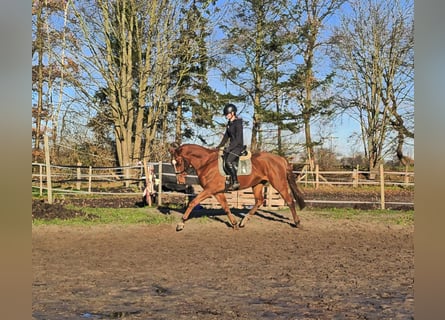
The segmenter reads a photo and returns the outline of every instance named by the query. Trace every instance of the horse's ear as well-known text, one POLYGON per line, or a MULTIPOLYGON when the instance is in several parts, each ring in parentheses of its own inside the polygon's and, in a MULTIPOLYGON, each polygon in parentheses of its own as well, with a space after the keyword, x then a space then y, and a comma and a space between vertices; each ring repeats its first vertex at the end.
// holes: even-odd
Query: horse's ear
POLYGON ((172 155, 179 146, 180 145, 176 142, 172 142, 174 143, 171 143, 169 149, 170 153, 172 153, 172 155))

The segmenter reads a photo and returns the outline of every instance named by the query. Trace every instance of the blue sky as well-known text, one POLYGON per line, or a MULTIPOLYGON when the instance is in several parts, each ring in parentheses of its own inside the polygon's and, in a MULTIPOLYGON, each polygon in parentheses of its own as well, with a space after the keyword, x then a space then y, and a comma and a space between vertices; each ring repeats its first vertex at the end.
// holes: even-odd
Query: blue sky
MULTIPOLYGON (((331 124, 328 129, 325 125, 318 127, 316 123, 313 124, 312 133, 314 139, 319 139, 319 133, 333 137, 329 142, 329 148, 332 145, 335 151, 343 155, 349 155, 356 149, 357 141, 354 141, 349 138, 354 132, 358 132, 359 128, 359 124, 347 116, 345 116, 331 124)), ((217 73, 214 71, 209 74, 209 81, 211 86, 220 92, 225 93, 230 92, 235 94, 240 92, 239 88, 233 85, 228 81, 222 81, 217 73)), ((318 52, 318 63, 317 67, 320 75, 331 71, 329 64, 331 63, 318 52)), ((248 105, 238 105, 238 109, 242 112, 238 114, 244 119, 251 123, 252 117, 252 107, 248 105)), ((245 143, 249 145, 251 138, 251 126, 245 126, 244 135, 245 143)), ((212 36, 213 39, 218 39, 222 37, 222 35, 219 30, 215 30, 215 32, 212 36)), ((333 17, 328 20, 330 27, 339 21, 336 17, 333 17)), ((304 134, 297 134, 295 139, 300 142, 304 141, 304 134)), ((222 7, 225 3, 231 1, 222 0, 217 2, 218 7, 222 7)), ((328 31, 324 31, 323 37, 328 37, 328 31)), ((223 122, 224 118, 222 117, 216 120, 223 122)), ((212 137, 208 137, 210 141, 212 141, 212 137)), ((218 140, 219 136, 214 138, 218 140)))
MULTIPOLYGON (((346 115, 327 126, 323 124, 318 127, 316 123, 312 125, 312 135, 315 140, 319 138, 320 131, 325 136, 331 136, 328 145, 330 147, 331 143, 336 152, 345 156, 362 151, 360 140, 350 138, 354 133, 358 134, 360 128, 358 122, 346 115)), ((230 82, 223 82, 217 74, 213 72, 209 76, 210 85, 214 88, 221 92, 227 92, 238 93, 238 88, 230 84, 230 82)), ((321 75, 324 70, 330 71, 329 59, 322 59, 323 56, 319 53, 319 59, 316 67, 321 75)), ((252 115, 251 106, 238 105, 240 111, 240 116, 251 123, 252 115)), ((249 145, 251 138, 251 126, 245 126, 245 143, 249 145)), ((208 135, 206 137, 210 143, 219 143, 220 137, 208 135)), ((331 26, 339 22, 336 17, 332 17, 327 22, 331 26)), ((295 137, 298 142, 305 140, 303 134, 300 134, 295 137)), ((228 1, 224 0, 217 1, 218 7, 222 7, 228 1)), ((223 116, 215 119, 220 122, 226 122, 223 116)), ((215 32, 214 38, 220 37, 222 34, 217 35, 218 31, 215 32)), ((327 30, 323 36, 329 36, 327 30)), ((412 156, 414 156, 414 151, 410 150, 412 156)), ((343 12, 349 8, 343 7, 343 12)))
MULTIPOLYGON (((312 136, 314 140, 320 139, 320 135, 331 137, 324 147, 333 147, 334 151, 342 156, 349 156, 354 154, 364 152, 360 138, 360 125, 358 121, 346 114, 345 114, 328 125, 324 124, 317 125, 317 123, 312 123, 312 136)), ((209 79, 211 86, 221 92, 227 92, 238 93, 239 89, 228 82, 223 82, 217 74, 210 74, 209 79)), ((321 77, 332 70, 328 57, 324 56, 322 51, 317 53, 316 76, 321 77)), ((323 38, 329 37, 331 28, 339 23, 339 16, 332 16, 324 22, 326 28, 320 36, 323 38)), ((252 116, 251 106, 242 106, 241 104, 241 117, 251 122, 252 116), (245 108, 243 113, 243 107, 245 108)), ((245 126, 245 143, 250 143, 251 133, 251 126, 245 126)), ((413 146, 407 145, 406 152, 408 156, 414 157, 414 153, 413 146)), ((346 13, 350 9, 347 4, 340 9, 339 14, 346 13)), ((230 1, 222 0, 217 2, 219 7, 230 1)), ((305 137, 301 134, 296 137, 297 141, 303 141, 305 137)), ((218 31, 214 38, 218 38, 222 35, 218 31)), ((225 121, 222 117, 220 121, 225 121)))

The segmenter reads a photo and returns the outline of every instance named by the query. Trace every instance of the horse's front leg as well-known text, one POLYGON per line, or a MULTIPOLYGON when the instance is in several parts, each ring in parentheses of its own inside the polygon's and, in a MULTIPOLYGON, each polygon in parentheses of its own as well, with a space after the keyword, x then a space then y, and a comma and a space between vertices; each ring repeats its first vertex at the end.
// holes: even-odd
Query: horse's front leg
POLYGON ((204 190, 196 196, 189 204, 184 214, 183 213, 182 221, 178 223, 176 227, 176 231, 179 231, 183 230, 185 226, 185 222, 194 208, 196 206, 203 200, 211 196, 211 194, 205 190, 204 190))
POLYGON ((263 203, 264 201, 263 190, 264 186, 261 184, 259 184, 252 187, 253 192, 255 200, 255 204, 254 205, 245 216, 244 216, 239 225, 241 228, 245 226, 245 224, 255 213, 263 203))
POLYGON ((234 229, 238 229, 238 224, 237 220, 233 215, 231 212, 227 202, 226 195, 225 197, 224 193, 218 193, 214 195, 215 197, 221 205, 227 216, 231 225, 234 229))

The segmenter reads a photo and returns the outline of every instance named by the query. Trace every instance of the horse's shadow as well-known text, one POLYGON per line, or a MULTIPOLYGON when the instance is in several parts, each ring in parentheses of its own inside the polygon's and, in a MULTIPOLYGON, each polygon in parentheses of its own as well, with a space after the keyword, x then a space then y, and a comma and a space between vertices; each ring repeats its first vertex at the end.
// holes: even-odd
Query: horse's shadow
POLYGON ((293 226, 293 222, 289 219, 289 217, 283 215, 277 212, 272 211, 268 210, 260 209, 255 213, 255 216, 258 216, 264 219, 272 221, 275 221, 288 224, 292 226, 293 226))
MULTIPOLYGON (((232 227, 229 221, 225 218, 227 215, 222 209, 218 208, 204 208, 199 206, 199 207, 193 209, 188 219, 207 217, 214 220, 225 224, 229 227, 232 227)), ((254 217, 258 217, 262 219, 287 224, 291 226, 294 226, 293 222, 288 217, 276 212, 264 209, 260 209, 255 213, 254 217)), ((158 211, 164 214, 170 215, 168 214, 176 213, 182 215, 185 213, 186 208, 180 208, 158 207, 158 211)), ((233 215, 240 219, 244 218, 248 211, 248 209, 240 209, 232 208, 231 211, 233 215)))

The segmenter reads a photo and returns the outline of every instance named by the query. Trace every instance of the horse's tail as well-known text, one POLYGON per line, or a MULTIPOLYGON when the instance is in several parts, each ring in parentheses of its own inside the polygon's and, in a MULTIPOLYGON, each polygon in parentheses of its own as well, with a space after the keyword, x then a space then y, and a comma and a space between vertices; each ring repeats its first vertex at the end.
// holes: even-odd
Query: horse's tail
POLYGON ((294 173, 293 172, 291 167, 290 166, 287 170, 287 180, 294 198, 298 204, 298 205, 301 211, 306 205, 306 204, 304 200, 302 192, 299 189, 296 183, 296 177, 294 173))

